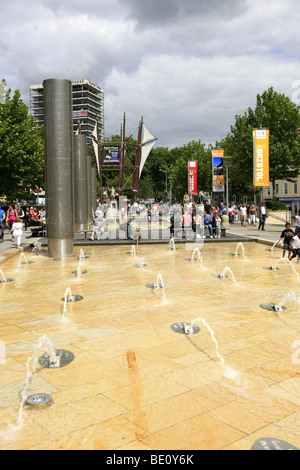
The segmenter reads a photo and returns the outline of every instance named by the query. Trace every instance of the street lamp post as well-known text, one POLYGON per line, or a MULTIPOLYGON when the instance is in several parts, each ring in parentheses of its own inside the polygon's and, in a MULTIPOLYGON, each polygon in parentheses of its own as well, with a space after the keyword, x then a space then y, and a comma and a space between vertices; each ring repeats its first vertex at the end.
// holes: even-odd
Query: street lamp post
POLYGON ((228 172, 230 160, 233 157, 229 156, 224 156, 223 158, 225 166, 226 172, 226 202, 227 212, 228 210, 228 202, 229 204, 228 197, 228 172))

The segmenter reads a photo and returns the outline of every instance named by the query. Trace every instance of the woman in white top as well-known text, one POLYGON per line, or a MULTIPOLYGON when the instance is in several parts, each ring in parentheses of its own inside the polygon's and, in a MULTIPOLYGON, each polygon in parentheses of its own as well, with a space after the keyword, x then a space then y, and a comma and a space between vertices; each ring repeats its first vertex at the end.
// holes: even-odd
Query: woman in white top
POLYGON ((289 258, 290 261, 297 256, 297 263, 300 263, 300 232, 298 232, 298 234, 291 239, 290 243, 291 249, 292 247, 292 252, 289 258))
POLYGON ((21 244, 21 240, 23 231, 23 225, 19 217, 17 216, 14 222, 10 231, 10 233, 13 233, 14 243, 15 243, 15 247, 19 249, 21 244))
POLYGON ((295 224, 295 235, 297 235, 297 234, 300 229, 300 212, 299 210, 298 215, 296 215, 294 221, 293 221, 295 224))

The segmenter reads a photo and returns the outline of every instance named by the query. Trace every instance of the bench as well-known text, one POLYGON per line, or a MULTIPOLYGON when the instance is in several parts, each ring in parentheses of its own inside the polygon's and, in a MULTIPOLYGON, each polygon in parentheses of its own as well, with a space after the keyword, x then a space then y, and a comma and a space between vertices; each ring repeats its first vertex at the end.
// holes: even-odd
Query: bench
POLYGON ((27 227, 31 230, 32 234, 31 236, 33 237, 36 236, 44 236, 44 235, 46 231, 46 227, 44 226, 30 226, 32 227, 27 227))
POLYGON ((90 234, 92 233, 92 229, 88 229, 90 230, 79 230, 78 233, 84 233, 85 241, 87 238, 87 234, 90 233, 90 234))
MULTIPOLYGON (((83 233, 84 235, 84 239, 87 240, 87 235, 92 233, 93 230, 91 229, 87 229, 89 230, 79 230, 78 233, 83 233)), ((111 239, 111 231, 107 231, 103 233, 108 233, 108 238, 111 239)), ((101 238, 100 239, 101 241, 101 238)))

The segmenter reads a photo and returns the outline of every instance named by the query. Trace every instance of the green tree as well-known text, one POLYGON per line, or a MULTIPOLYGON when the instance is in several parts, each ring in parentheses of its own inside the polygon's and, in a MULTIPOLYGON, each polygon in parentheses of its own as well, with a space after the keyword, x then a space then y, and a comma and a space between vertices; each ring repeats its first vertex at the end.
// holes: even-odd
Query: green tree
POLYGON ((250 108, 242 115, 235 116, 235 125, 231 127, 231 133, 219 144, 225 148, 225 154, 233 156, 230 166, 230 175, 231 189, 235 192, 241 193, 249 190, 253 183, 253 143, 252 130, 259 127, 268 128, 270 133, 269 151, 270 163, 269 165, 271 186, 273 187, 273 195, 275 195, 274 186, 276 180, 282 180, 293 181, 300 173, 300 138, 299 134, 300 124, 300 107, 294 103, 286 96, 277 92, 271 87, 261 95, 257 95, 256 106, 254 110, 250 108))
POLYGON ((204 144, 199 140, 190 142, 182 147, 178 148, 177 147, 171 150, 171 154, 174 162, 173 169, 173 180, 172 178, 174 196, 179 200, 182 200, 184 194, 188 194, 188 161, 198 161, 197 170, 197 181, 198 191, 211 191, 212 181, 212 171, 211 148, 206 148, 204 144))
MULTIPOLYGON (((19 198, 30 199, 30 190, 39 187, 44 186, 44 150, 43 127, 35 127, 35 123, 33 117, 29 115, 28 108, 21 98, 19 90, 15 90, 12 97, 12 92, 9 88, 5 95, 5 99, 0 102, 0 190, 2 194, 6 196, 8 200, 19 198)), ((5 81, 2 79, 1 84, 5 86, 5 81)))

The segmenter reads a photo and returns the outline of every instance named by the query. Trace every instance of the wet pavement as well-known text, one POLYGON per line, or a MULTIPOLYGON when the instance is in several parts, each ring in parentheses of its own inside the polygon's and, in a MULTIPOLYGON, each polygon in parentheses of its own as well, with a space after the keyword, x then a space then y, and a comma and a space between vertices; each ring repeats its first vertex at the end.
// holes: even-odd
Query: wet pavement
POLYGON ((31 248, 37 239, 23 237, 25 261, 7 239, 0 266, 6 276, 15 280, 1 285, 2 297, 0 308, 0 346, 4 347, 0 361, 0 449, 140 450, 249 450, 256 440, 267 437, 284 440, 300 448, 300 401, 299 384, 300 372, 297 346, 300 341, 299 310, 299 265, 282 261, 280 248, 270 252, 270 246, 279 238, 284 222, 267 223, 265 232, 258 231, 256 227, 234 225, 223 240, 208 239, 200 248, 201 259, 190 260, 195 245, 175 242, 176 250, 170 251, 166 244, 142 242, 136 249, 136 258, 130 252, 131 241, 128 246, 97 242, 74 247, 74 257, 63 260, 49 258, 45 245, 39 255, 34 255, 31 248), (38 350, 41 338, 48 339, 59 356, 62 351, 73 361, 67 361, 60 367, 43 367, 50 362, 41 360, 47 351, 43 342, 38 350), (21 398, 40 394, 51 397, 50 405, 39 408, 23 406, 21 398), (195 334, 178 334, 175 327, 192 322, 196 324, 195 334), (267 310, 261 306, 272 302, 286 306, 284 311, 267 310), (65 302, 67 289, 80 298, 79 302, 65 302), (245 239, 243 255, 232 256, 239 242, 245 239), (147 284, 156 282, 159 273, 163 282, 159 288, 147 289, 147 284), (228 275, 222 279, 214 277, 225 268, 228 275), (39 359, 33 371, 33 358, 35 350, 39 359), (145 267, 137 268, 137 262, 144 259, 145 267), (277 271, 264 269, 278 263, 277 271))

